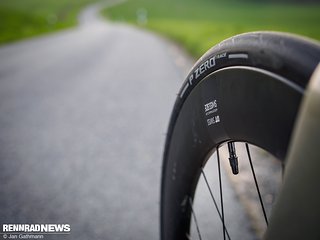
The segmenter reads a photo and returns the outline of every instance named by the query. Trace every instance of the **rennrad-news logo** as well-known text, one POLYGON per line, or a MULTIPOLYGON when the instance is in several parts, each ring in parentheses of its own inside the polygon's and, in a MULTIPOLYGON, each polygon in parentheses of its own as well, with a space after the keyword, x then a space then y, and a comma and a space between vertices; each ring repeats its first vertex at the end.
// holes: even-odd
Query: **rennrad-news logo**
POLYGON ((70 224, 3 224, 2 227, 2 232, 5 233, 70 233, 71 229, 71 228, 70 224))

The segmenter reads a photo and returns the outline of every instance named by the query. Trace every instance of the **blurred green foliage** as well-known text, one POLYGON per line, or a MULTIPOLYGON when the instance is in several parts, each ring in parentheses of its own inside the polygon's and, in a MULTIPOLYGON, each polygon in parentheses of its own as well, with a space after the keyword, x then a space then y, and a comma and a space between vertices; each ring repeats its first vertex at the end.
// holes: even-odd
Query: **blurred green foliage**
MULTIPOLYGON (((305 4, 299 3, 286 3, 293 0, 281 0, 281 2, 273 0, 151 0, 129 0, 123 4, 105 10, 104 14, 110 19, 132 23, 157 31, 183 44, 192 53, 196 56, 200 55, 211 46, 226 38, 243 32, 261 30, 285 31, 303 35, 320 40, 320 3, 314 3, 305 4)), ((98 0, 0 0, 0 44, 11 41, 73 26, 77 23, 77 15, 84 6, 98 0)), ((312 2, 317 0, 307 0, 312 2)))
POLYGON ((87 4, 98 1, 96 0, 0 0, 0 43, 10 42, 11 41, 44 33, 61 29, 75 25, 77 22, 77 15, 82 8, 87 4))
POLYGON ((320 40, 320 3, 288 3, 288 0, 281 3, 273 1, 259 0, 254 1, 246 0, 239 1, 233 0, 128 0, 127 2, 104 11, 104 15, 111 19, 136 24, 159 32, 181 43, 196 57, 200 56, 213 45, 228 37, 245 32, 262 30, 281 31, 294 33, 307 36, 315 39, 320 40))

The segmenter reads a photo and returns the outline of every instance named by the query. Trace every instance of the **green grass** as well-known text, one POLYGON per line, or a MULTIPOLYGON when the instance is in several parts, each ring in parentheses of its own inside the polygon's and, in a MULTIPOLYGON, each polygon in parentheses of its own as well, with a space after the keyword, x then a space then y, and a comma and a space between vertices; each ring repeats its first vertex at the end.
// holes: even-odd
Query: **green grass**
POLYGON ((0 44, 45 33, 62 29, 73 26, 77 23, 77 15, 79 12, 85 5, 97 1, 95 0, 0 0, 0 44))
POLYGON ((315 39, 320 40, 320 4, 276 3, 276 2, 266 3, 259 1, 211 0, 128 0, 127 2, 104 11, 104 15, 113 20, 127 22, 141 26, 159 32, 180 43, 185 47, 196 57, 198 57, 215 44, 228 37, 245 32, 263 30, 281 31, 294 33, 307 36, 315 39), (139 21, 137 16, 139 12, 147 13, 148 22, 139 21))

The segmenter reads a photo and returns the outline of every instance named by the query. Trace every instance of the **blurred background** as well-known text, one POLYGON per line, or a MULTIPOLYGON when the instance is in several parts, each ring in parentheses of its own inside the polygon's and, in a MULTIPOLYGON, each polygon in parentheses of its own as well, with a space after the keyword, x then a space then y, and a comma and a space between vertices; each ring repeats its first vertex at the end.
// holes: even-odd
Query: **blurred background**
MULTIPOLYGON (((0 0, 0 211, 0 223, 70 223, 72 233, 59 239, 159 239, 159 206, 162 157, 168 123, 176 95, 188 71, 199 57, 212 46, 229 37, 245 32, 263 30, 291 32, 320 41, 320 1, 265 0, 106 0, 101 2, 93 0, 0 0)), ((243 166, 241 178, 244 183, 240 186, 238 179, 230 175, 230 168, 226 166, 227 205, 232 207, 227 216, 236 226, 229 230, 240 239, 256 239, 266 228, 256 218, 261 212, 255 213, 251 203, 258 197, 249 191, 249 197, 244 197, 253 186, 248 186, 250 172, 243 166), (244 207, 239 202, 246 203, 244 207)), ((268 205, 272 205, 276 189, 273 175, 281 178, 281 165, 276 171, 271 159, 270 165, 260 162, 262 171, 257 171, 264 179, 264 196, 268 205)), ((202 209, 210 234, 216 230, 205 217, 212 214, 202 209)), ((58 236, 46 236, 46 239, 57 239, 58 236)), ((259 152, 264 159, 271 157, 259 152)), ((199 206, 205 205, 200 199, 199 206)))
POLYGON ((291 32, 308 36, 319 40, 320 36, 319 23, 320 19, 319 8, 319 1, 269 0, 178 0, 171 1, 169 0, 130 0, 125 4, 109 10, 104 11, 104 14, 112 19, 129 22, 142 25, 146 27, 159 32, 183 44, 194 56, 198 57, 212 46, 225 39, 234 35, 245 32, 263 30, 291 32), (141 21, 141 15, 145 15, 145 19, 141 21))
MULTIPOLYGON (((226 38, 244 32, 262 30, 281 31, 301 34, 319 40, 320 36, 319 24, 320 20, 320 0, 308 0, 304 1, 292 0, 127 0, 117 6, 103 10, 103 15, 109 19, 139 25, 159 32, 182 44, 190 52, 197 58, 213 45, 226 38)), ((76 24, 77 14, 86 4, 98 2, 94 0, 49 0, 45 1, 37 0, 0 0, 0 7, 1 20, 0 25, 0 43, 10 42, 10 41, 72 26, 76 24)))

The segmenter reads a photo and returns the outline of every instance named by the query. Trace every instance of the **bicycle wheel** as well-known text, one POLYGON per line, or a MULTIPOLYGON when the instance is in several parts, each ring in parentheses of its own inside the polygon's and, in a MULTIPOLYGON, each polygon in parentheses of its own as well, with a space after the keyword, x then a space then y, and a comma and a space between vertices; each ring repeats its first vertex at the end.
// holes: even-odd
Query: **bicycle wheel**
POLYGON ((274 155, 279 161, 284 161, 300 102, 306 85, 312 73, 320 59, 320 48, 318 44, 309 40, 288 34, 269 32, 256 32, 239 35, 226 40, 209 50, 195 65, 187 77, 178 95, 171 117, 165 147, 162 172, 161 201, 161 239, 166 240, 179 239, 188 239, 192 214, 192 203, 195 191, 202 169, 210 156, 214 152, 224 143, 237 141, 249 143, 259 147, 274 155))

